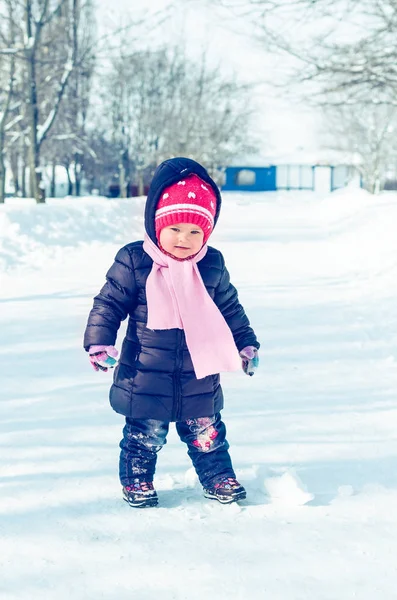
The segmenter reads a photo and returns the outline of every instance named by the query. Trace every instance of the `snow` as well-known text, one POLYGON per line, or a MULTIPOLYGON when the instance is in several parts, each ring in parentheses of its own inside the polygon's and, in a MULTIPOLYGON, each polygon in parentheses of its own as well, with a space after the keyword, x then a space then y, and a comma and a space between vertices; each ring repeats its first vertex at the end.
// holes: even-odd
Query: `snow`
POLYGON ((250 155, 249 154, 236 157, 230 162, 230 166, 241 167, 241 166, 252 167, 261 167, 275 165, 305 165, 309 166, 318 165, 332 166, 341 165, 359 165, 362 160, 357 153, 328 149, 320 149, 312 150, 300 148, 294 152, 280 153, 275 154, 274 152, 250 155))
POLYGON ((298 475, 292 470, 287 470, 279 476, 275 475, 264 480, 264 486, 268 494, 270 500, 274 503, 278 503, 293 506, 298 506, 306 504, 314 499, 314 495, 308 492, 306 487, 300 479, 298 475))
POLYGON ((0 410, 0 599, 11 600, 154 598, 199 600, 207 598, 298 600, 394 599, 397 582, 397 524, 395 516, 397 497, 397 366, 396 362, 397 324, 397 195, 388 192, 373 198, 362 190, 346 188, 325 197, 306 192, 224 194, 224 210, 211 242, 224 253, 231 275, 262 344, 260 368, 252 379, 239 373, 222 376, 226 400, 224 416, 236 472, 249 494, 240 505, 222 506, 203 498, 184 448, 172 427, 168 443, 159 456, 156 484, 160 500, 159 508, 132 510, 121 500, 117 472, 122 419, 109 408, 107 397, 110 375, 92 371, 80 343, 89 309, 119 246, 142 236, 143 199, 113 200, 101 198, 53 199, 46 206, 11 198, 0 209, 0 315, 2 380, 0 410))

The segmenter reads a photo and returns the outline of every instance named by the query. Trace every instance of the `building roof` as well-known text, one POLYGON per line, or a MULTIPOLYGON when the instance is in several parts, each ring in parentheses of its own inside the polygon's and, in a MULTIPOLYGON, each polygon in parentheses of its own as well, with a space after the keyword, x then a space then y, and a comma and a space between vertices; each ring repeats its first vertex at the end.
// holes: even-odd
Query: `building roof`
POLYGON ((359 164, 359 157, 354 153, 328 149, 310 151, 302 149, 292 153, 266 154, 248 155, 236 157, 228 166, 235 167, 255 168, 264 167, 275 165, 305 165, 309 166, 320 165, 328 166, 345 165, 354 165, 359 164))

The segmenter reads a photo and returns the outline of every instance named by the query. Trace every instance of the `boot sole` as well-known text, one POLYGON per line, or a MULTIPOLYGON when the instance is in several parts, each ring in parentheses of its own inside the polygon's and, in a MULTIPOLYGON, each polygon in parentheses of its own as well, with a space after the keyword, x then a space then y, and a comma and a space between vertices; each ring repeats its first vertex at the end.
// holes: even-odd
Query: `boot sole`
POLYGON ((204 497, 211 499, 216 500, 222 504, 229 504, 242 500, 246 498, 246 491, 243 491, 239 493, 232 497, 221 497, 215 494, 211 494, 210 492, 204 492, 204 497))
POLYGON ((137 508, 142 508, 153 507, 158 505, 158 498, 152 498, 144 499, 140 501, 134 502, 129 501, 127 498, 123 497, 123 499, 130 507, 137 508))

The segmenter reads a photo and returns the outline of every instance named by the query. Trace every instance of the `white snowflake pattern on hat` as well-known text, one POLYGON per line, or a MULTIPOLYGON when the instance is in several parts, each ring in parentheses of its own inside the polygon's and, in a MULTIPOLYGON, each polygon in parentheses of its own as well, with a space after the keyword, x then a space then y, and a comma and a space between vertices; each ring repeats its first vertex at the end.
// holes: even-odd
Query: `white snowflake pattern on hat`
POLYGON ((158 237, 164 227, 179 223, 189 223, 200 226, 204 232, 204 241, 206 242, 214 226, 217 202, 216 193, 212 186, 200 180, 199 176, 193 174, 177 181, 166 188, 162 189, 160 199, 156 207, 155 218, 156 236, 158 237))

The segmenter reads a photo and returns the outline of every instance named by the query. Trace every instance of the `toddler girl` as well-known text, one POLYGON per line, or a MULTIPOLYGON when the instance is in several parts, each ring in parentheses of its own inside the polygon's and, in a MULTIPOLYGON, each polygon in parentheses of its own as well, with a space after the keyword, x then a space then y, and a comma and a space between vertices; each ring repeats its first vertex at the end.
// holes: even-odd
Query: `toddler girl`
POLYGON ((124 498, 132 507, 154 506, 159 501, 153 483, 157 454, 165 443, 170 422, 175 422, 180 439, 187 444, 188 452, 203 488, 205 497, 228 503, 246 498, 245 489, 236 479, 228 449, 225 426, 219 414, 224 405, 219 373, 242 368, 247 374, 252 375, 258 363, 257 351, 259 344, 231 283, 222 254, 206 244, 220 213, 221 197, 216 184, 200 164, 188 158, 173 158, 162 163, 156 170, 148 194, 145 210, 145 240, 128 244, 119 251, 106 277, 107 281, 94 301, 85 333, 84 344, 94 369, 106 371, 118 354, 114 346, 121 321, 129 317, 128 326, 110 393, 110 403, 114 410, 126 417, 121 446, 119 472, 124 498))

